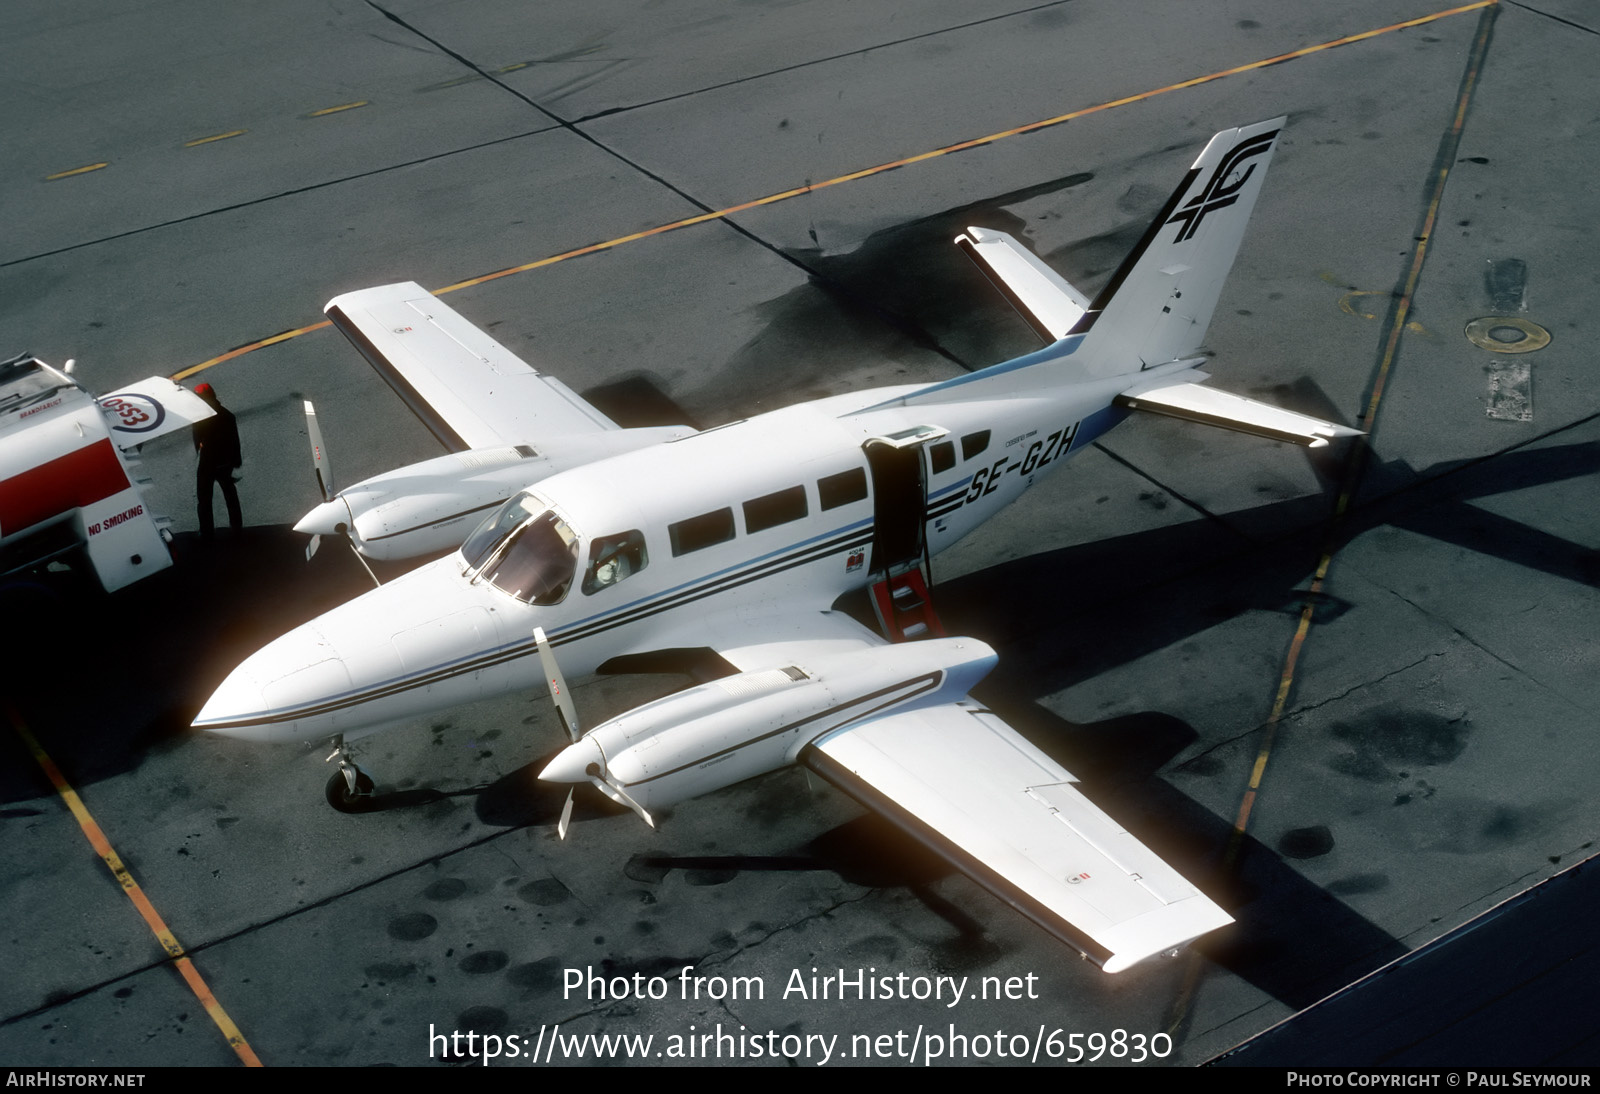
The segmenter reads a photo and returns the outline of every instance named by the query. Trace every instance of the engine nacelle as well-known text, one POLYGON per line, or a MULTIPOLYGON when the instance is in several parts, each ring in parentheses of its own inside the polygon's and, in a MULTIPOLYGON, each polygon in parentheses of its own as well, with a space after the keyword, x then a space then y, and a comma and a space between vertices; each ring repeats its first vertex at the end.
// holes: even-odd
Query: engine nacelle
POLYGON ((459 546, 482 520, 513 495, 551 475, 607 457, 691 434, 694 430, 683 426, 614 430, 555 438, 538 446, 520 445, 458 452, 392 470, 357 483, 306 514, 294 528, 302 533, 328 535, 340 533, 342 524, 362 555, 381 560, 403 559, 444 552, 459 546))
POLYGON ((973 638, 947 638, 812 658, 781 668, 736 674, 648 703, 596 727, 554 759, 539 776, 549 782, 582 782, 595 776, 620 788, 644 809, 654 811, 793 763, 803 747, 829 734, 898 709, 958 701, 991 670, 997 658, 991 647, 973 638))

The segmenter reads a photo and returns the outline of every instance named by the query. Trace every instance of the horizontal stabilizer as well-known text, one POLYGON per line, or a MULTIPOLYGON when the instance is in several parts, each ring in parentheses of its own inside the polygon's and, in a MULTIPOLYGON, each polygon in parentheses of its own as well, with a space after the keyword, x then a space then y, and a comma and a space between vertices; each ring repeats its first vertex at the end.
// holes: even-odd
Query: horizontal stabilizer
POLYGON ((1065 337, 1085 314, 1089 300, 1015 239, 1006 233, 977 227, 970 227, 954 241, 977 265, 1045 342, 1053 343, 1065 337))
POLYGON ((1118 396, 1115 401, 1119 406, 1220 427, 1269 439, 1294 443, 1310 448, 1325 447, 1333 438, 1363 435, 1362 431, 1212 388, 1196 381, 1205 379, 1206 374, 1189 370, 1164 378, 1153 385, 1136 387, 1118 396))
POLYGON ((619 429, 611 420, 560 381, 541 374, 415 282, 369 288, 336 297, 325 306, 326 314, 436 437, 451 451, 540 442, 547 438, 619 429))

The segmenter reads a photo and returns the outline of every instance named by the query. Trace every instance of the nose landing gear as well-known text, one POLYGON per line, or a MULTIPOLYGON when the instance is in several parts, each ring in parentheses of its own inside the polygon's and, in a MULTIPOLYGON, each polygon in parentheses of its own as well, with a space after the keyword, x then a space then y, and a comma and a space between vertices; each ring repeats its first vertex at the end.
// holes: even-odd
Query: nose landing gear
POLYGON ((343 813, 358 813, 368 811, 373 805, 375 784, 371 777, 353 762, 352 753, 340 735, 333 739, 335 750, 326 758, 326 762, 338 759, 339 767, 328 780, 326 787, 326 799, 333 808, 343 813))

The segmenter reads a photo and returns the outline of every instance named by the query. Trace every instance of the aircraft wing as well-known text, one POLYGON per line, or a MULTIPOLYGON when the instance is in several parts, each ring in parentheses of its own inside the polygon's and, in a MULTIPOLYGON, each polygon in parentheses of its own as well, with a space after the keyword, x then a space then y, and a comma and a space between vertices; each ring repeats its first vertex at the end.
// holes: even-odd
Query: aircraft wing
POLYGON ((1232 918, 1078 791, 1075 778, 981 705, 968 701, 894 713, 826 736, 801 755, 803 762, 948 860, 992 892, 1112 973, 1232 922, 1232 918))
POLYGON ((615 423, 557 379, 541 374, 419 285, 409 282, 356 291, 332 299, 324 309, 329 318, 449 451, 533 443, 547 438, 619 429, 615 423))
MULTIPOLYGON (((1083 795, 1072 775, 985 707, 967 697, 951 701, 948 689, 938 689, 926 705, 901 706, 821 734, 800 751, 799 760, 885 818, 1111 973, 1232 922, 1231 917, 1083 795)), ((782 619, 707 621, 720 654, 744 673, 793 664, 804 666, 843 653, 858 666, 872 659, 915 657, 918 642, 890 647, 881 637, 835 611, 782 619)))

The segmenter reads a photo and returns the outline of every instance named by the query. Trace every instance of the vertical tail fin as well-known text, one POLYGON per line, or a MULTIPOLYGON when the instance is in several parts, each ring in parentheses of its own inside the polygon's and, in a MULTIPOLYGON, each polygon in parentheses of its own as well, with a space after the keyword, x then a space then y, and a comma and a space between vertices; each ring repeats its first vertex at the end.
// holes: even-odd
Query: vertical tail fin
POLYGON ((901 405, 930 404, 963 399, 1007 397, 1062 383, 1118 378, 1190 358, 1203 341, 1263 183, 1285 117, 1216 133, 1106 287, 1090 302, 1014 240, 1002 233, 972 227, 958 240, 1043 338, 1056 340, 1042 350, 891 399, 901 405))
POLYGON ((1215 134, 1135 248, 1090 305, 1072 332, 1086 336, 1079 353, 1095 374, 1109 375, 1156 366, 1191 354, 1204 339, 1225 280, 1237 254, 1285 117, 1215 134))

